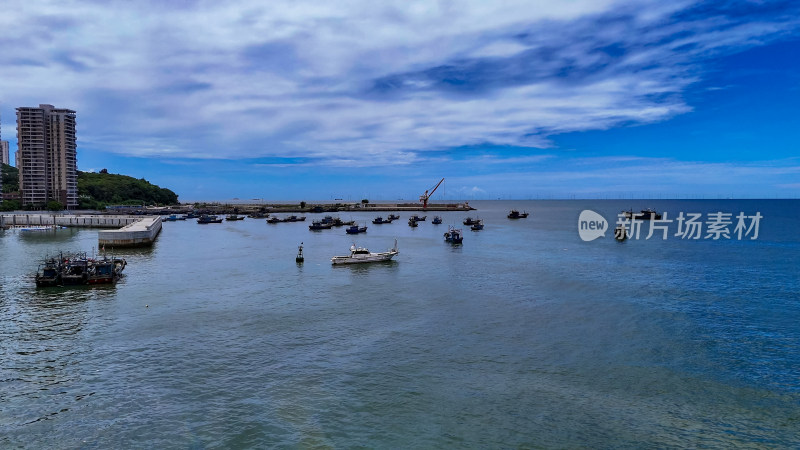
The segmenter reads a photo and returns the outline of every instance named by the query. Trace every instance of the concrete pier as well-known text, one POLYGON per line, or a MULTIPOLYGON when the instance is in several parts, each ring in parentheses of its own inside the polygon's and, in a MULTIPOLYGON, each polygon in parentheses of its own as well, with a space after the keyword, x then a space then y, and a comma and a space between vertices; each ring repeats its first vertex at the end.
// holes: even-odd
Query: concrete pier
POLYGON ((98 233, 99 246, 105 246, 111 248, 149 246, 153 244, 162 227, 162 220, 160 216, 144 218, 116 230, 103 230, 98 233))
POLYGON ((52 225, 70 227, 103 228, 119 228, 136 222, 141 220, 141 216, 116 215, 112 216, 106 215, 73 215, 51 214, 4 214, 0 216, 0 226, 7 227, 44 226, 52 225))

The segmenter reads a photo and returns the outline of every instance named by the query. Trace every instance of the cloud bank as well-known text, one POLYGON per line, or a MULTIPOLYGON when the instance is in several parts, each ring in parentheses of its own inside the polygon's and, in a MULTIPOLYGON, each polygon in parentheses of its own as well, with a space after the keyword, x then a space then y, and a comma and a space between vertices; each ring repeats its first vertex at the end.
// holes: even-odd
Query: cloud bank
POLYGON ((0 28, 14 31, 0 36, 3 68, 0 74, 0 97, 6 114, 15 107, 49 103, 78 110, 80 145, 130 156, 182 158, 271 158, 334 166, 412 164, 441 149, 486 145, 550 148, 552 135, 662 121, 691 110, 682 93, 703 77, 703 60, 769 42, 797 29, 799 14, 790 2, 742 2, 715 7, 716 3, 600 0, 488 2, 368 1, 316 2, 243 0, 234 2, 57 2, 5 1, 0 28))

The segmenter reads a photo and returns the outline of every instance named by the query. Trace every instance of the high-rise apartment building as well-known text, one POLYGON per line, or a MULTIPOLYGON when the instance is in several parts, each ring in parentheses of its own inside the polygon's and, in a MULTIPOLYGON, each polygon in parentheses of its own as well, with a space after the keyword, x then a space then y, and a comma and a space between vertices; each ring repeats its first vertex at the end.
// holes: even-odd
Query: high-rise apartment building
POLYGON ((43 205, 52 200, 58 201, 68 209, 77 208, 76 112, 68 109, 56 108, 52 105, 40 104, 39 107, 20 107, 16 109, 17 117, 17 135, 18 141, 17 164, 19 171, 19 182, 22 205, 43 205))
POLYGON ((10 164, 9 153, 9 142, 4 140, 0 140, 0 163, 8 165, 10 164))

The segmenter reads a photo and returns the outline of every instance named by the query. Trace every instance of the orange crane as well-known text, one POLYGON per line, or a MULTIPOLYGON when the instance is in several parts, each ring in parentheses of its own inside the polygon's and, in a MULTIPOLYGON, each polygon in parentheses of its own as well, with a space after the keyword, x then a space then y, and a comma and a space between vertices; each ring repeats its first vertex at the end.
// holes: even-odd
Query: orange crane
POLYGON ((443 177, 437 184, 437 185, 433 187, 430 191, 426 190, 424 194, 420 196, 419 200, 424 203, 423 204, 423 209, 427 208, 428 200, 442 183, 445 179, 443 177))

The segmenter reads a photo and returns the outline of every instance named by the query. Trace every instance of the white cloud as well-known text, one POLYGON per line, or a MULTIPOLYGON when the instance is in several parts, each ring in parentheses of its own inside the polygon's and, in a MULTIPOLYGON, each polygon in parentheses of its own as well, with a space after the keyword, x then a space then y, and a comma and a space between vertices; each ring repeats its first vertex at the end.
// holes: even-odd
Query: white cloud
POLYGON ((129 155, 238 159, 263 156, 301 156, 332 165, 408 164, 418 160, 415 152, 487 143, 548 148, 550 135, 573 131, 607 129, 621 123, 651 123, 692 110, 679 95, 699 77, 691 58, 732 47, 753 45, 795 24, 763 22, 731 24, 719 17, 670 24, 669 16, 687 4, 679 2, 588 0, 565 1, 459 2, 314 2, 254 1, 196 2, 193 6, 171 7, 165 2, 6 2, 0 20, 0 29, 15 31, 0 38, 4 67, 0 75, 0 94, 5 108, 46 103, 77 109, 81 144, 129 155), (450 74, 463 77, 464 86, 444 83, 435 73, 447 66, 450 74), (624 55, 610 56, 596 50, 605 44, 626 47, 624 55), (375 89, 379 80, 400 83, 395 88, 375 89), (627 16, 630 20, 602 21, 602 15, 627 16), (558 73, 568 69, 574 72, 573 78, 558 73), (681 39, 664 39, 679 32, 681 39), (680 45, 694 50, 675 51, 680 45))

